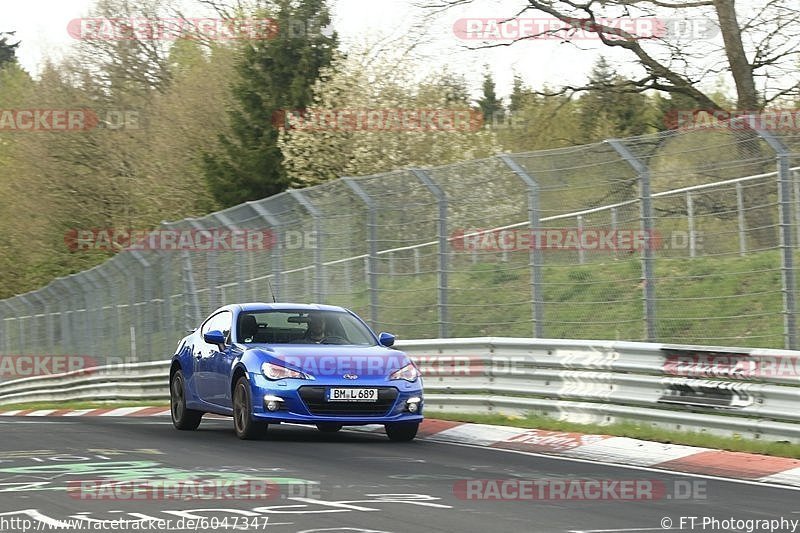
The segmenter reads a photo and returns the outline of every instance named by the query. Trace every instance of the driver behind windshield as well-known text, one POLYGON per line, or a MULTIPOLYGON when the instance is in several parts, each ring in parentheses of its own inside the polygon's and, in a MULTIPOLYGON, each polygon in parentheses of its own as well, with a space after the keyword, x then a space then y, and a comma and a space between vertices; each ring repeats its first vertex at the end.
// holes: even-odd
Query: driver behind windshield
POLYGON ((325 338, 325 322, 323 317, 319 314, 309 314, 308 319, 308 327, 305 333, 304 339, 309 342, 318 343, 325 338))

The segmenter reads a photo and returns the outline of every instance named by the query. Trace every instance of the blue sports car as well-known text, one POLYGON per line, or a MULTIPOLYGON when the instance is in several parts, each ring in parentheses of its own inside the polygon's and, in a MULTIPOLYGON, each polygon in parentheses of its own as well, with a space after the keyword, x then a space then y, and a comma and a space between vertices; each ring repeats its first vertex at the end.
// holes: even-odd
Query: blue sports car
POLYGON ((395 338, 387 333, 376 334, 353 312, 336 306, 281 303, 250 303, 229 305, 217 309, 192 333, 181 340, 172 359, 170 374, 171 413, 174 426, 181 430, 195 430, 205 412, 233 416, 235 432, 241 440, 264 436, 269 424, 285 422, 316 425, 323 432, 336 432, 346 425, 383 424, 390 440, 409 441, 415 437, 422 418, 423 398, 422 380, 419 370, 405 353, 391 348, 395 338))

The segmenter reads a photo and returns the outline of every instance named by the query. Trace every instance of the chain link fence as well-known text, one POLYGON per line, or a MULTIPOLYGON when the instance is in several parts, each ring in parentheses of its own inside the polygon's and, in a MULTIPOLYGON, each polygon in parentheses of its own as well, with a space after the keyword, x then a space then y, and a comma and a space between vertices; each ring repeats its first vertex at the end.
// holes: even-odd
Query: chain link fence
POLYGON ((0 301, 0 354, 85 354, 101 362, 158 360, 170 356, 177 340, 218 306, 234 302, 278 300, 335 304, 353 309, 378 330, 392 331, 405 339, 492 336, 646 340, 693 344, 797 348, 795 252, 800 242, 800 135, 719 128, 677 131, 575 147, 511 155, 423 169, 410 169, 363 177, 346 177, 311 188, 291 191, 198 218, 163 224, 157 231, 196 235, 205 230, 257 231, 270 236, 267 246, 232 249, 215 245, 203 250, 149 247, 123 251, 97 268, 55 280, 43 289, 0 301))

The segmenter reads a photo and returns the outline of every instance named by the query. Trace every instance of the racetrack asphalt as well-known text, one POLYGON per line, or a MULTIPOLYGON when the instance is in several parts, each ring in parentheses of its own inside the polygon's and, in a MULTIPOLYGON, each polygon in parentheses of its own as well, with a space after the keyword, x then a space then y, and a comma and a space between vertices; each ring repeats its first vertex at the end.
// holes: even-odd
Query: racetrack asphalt
POLYGON ((793 531, 792 520, 800 520, 800 493, 798 489, 579 461, 499 449, 420 440, 408 443, 389 442, 382 433, 343 431, 335 434, 321 433, 314 428, 289 425, 271 426, 266 440, 242 442, 235 437, 230 419, 204 419, 198 432, 175 431, 168 418, 36 418, 10 417, 0 421, 0 532, 48 531, 50 523, 81 520, 59 531, 95 530, 152 531, 233 531, 247 524, 249 531, 292 532, 570 532, 605 533, 651 531, 793 531), (175 499, 175 494, 152 488, 193 479, 208 480, 248 479, 278 483, 279 492, 270 492, 270 499, 175 499), (502 498, 517 495, 512 490, 533 479, 546 494, 512 501, 502 498), (130 487, 146 479, 152 483, 147 499, 131 499, 130 487), (118 484, 117 490, 93 492, 97 482, 118 484), (472 499, 465 499, 467 480, 491 480, 473 484, 472 499), (586 488, 599 484, 607 489, 599 499, 586 488), (496 479, 513 488, 498 494, 496 479), (155 527, 155 520, 172 520, 168 527, 155 527), (761 520, 781 521, 771 530, 761 520), (625 496, 620 486, 639 488, 625 496), (565 485, 578 491, 559 492, 565 485), (473 499, 492 495, 501 499, 473 499))

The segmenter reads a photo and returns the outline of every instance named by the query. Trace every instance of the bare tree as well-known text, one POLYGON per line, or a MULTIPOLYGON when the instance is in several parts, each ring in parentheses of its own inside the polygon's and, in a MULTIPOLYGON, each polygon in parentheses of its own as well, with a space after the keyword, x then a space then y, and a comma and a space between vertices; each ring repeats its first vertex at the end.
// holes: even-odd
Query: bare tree
MULTIPOLYGON (((589 83, 581 86, 567 85, 540 95, 571 94, 580 91, 600 91, 614 93, 657 91, 688 107, 715 111, 734 106, 737 112, 758 112, 772 105, 800 97, 800 77, 797 69, 800 58, 800 11, 795 0, 738 0, 708 0, 508 0, 508 12, 483 14, 497 18, 499 27, 519 18, 542 17, 560 21, 555 27, 545 26, 537 33, 520 34, 509 40, 483 40, 471 48, 490 48, 514 45, 522 41, 556 37, 578 48, 586 48, 585 35, 594 36, 602 48, 620 50, 634 68, 634 76, 609 86, 589 83), (649 19, 656 21, 658 30, 645 35, 625 30, 620 19, 649 19), (721 75, 733 84, 735 97, 729 105, 712 93, 721 75)), ((769 189, 750 192, 746 200, 748 223, 757 230, 752 233, 760 245, 770 246, 777 242, 771 213, 756 207, 768 203, 769 189)), ((753 162, 747 168, 755 173, 768 170, 770 154, 766 153, 754 131, 732 131, 738 160, 753 162)), ((429 8, 433 16, 459 8, 479 4, 474 0, 418 0, 417 5, 429 8)), ((661 142, 656 141, 649 152, 655 154, 661 142)))
MULTIPOLYGON (((800 13, 795 0, 740 0, 738 7, 735 0, 521 0, 510 3, 509 12, 497 15, 507 19, 544 15, 561 21, 569 30, 548 29, 501 42, 485 42, 476 48, 510 46, 520 41, 556 36, 576 46, 581 44, 575 37, 590 31, 604 47, 624 50, 637 65, 638 75, 627 84, 616 87, 620 91, 656 91, 688 97, 703 109, 721 109, 721 105, 703 87, 704 82, 714 81, 721 74, 730 76, 736 89, 736 105, 739 110, 756 111, 783 97, 800 95, 797 66, 800 55, 800 13), (636 35, 611 22, 622 18, 653 19, 659 22, 657 31, 647 35, 636 35)), ((418 0, 418 4, 436 13, 471 4, 476 0, 418 0)), ((594 90, 592 86, 566 86, 561 91, 594 90)))

